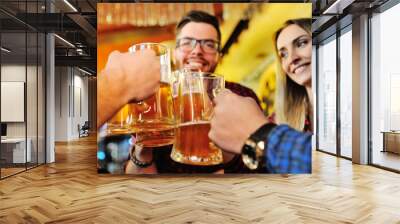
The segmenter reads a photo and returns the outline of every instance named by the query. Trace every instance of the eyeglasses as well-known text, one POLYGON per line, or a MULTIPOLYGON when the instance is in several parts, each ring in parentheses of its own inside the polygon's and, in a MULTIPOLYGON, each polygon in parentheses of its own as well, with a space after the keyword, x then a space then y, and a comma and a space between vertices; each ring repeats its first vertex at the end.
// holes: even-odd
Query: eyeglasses
POLYGON ((215 53, 219 51, 219 42, 209 39, 202 39, 200 40, 192 38, 182 38, 177 40, 177 48, 179 48, 183 51, 185 52, 189 52, 193 50, 196 46, 198 42, 205 53, 215 53))

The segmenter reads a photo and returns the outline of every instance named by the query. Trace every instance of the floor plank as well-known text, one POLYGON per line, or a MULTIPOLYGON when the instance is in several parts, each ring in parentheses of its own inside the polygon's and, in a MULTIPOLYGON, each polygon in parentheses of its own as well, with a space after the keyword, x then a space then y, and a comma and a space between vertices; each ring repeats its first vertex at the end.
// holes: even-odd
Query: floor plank
POLYGON ((56 144, 56 163, 36 168, 0 181, 0 223, 212 223, 400 223, 400 175, 369 166, 354 165, 349 161, 318 152, 313 152, 313 175, 290 175, 286 177, 279 175, 249 175, 199 176, 187 175, 178 177, 161 175, 151 176, 113 175, 98 175, 96 165, 96 137, 89 137, 65 144, 56 144))

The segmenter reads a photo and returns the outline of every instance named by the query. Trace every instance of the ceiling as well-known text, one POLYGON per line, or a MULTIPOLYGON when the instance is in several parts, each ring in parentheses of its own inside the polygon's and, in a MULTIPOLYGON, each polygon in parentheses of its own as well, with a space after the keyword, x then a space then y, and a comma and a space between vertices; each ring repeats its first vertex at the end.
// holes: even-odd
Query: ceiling
POLYGON ((312 26, 313 40, 314 44, 318 43, 332 35, 338 30, 342 29, 347 26, 351 24, 353 17, 357 17, 361 14, 368 12, 373 12, 377 9, 384 4, 390 0, 312 0, 313 6, 313 22, 312 26))
POLYGON ((45 1, 29 0, 0 0, 0 25, 2 33, 1 37, 2 45, 12 51, 6 55, 2 50, 2 55, 5 55, 2 60, 15 63, 25 59, 26 54, 29 61, 37 55, 35 51, 40 51, 44 49, 44 43, 40 42, 45 37, 39 33, 50 32, 59 35, 55 39, 55 45, 56 65, 78 66, 87 70, 94 74, 96 73, 96 28, 97 24, 96 11, 96 0, 68 0, 67 2, 63 0, 49 0, 45 1), (67 43, 61 39, 67 40, 70 44, 67 43), (67 3, 72 4, 70 7, 67 3))

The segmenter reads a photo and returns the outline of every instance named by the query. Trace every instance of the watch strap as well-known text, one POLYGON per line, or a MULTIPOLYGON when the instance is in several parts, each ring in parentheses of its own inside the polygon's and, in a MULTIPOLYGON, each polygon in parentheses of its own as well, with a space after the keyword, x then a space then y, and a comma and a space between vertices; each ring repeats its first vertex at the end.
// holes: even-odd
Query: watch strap
POLYGON ((262 141, 262 140, 266 142, 268 138, 269 134, 273 128, 274 128, 278 125, 271 123, 266 123, 260 127, 252 134, 251 134, 249 138, 256 142, 262 141))
POLYGON ((265 169, 265 159, 264 152, 266 144, 270 131, 277 125, 270 123, 266 123, 260 127, 246 140, 244 145, 242 149, 242 159, 244 163, 248 168, 252 170, 259 169, 265 169))

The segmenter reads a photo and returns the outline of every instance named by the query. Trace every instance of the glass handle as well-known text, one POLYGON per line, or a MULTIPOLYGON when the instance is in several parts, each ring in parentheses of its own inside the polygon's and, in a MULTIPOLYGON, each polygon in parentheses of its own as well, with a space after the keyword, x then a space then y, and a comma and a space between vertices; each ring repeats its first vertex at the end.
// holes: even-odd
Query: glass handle
POLYGON ((216 88, 212 90, 212 97, 214 97, 210 100, 214 100, 214 99, 223 89, 224 91, 224 88, 216 88))

